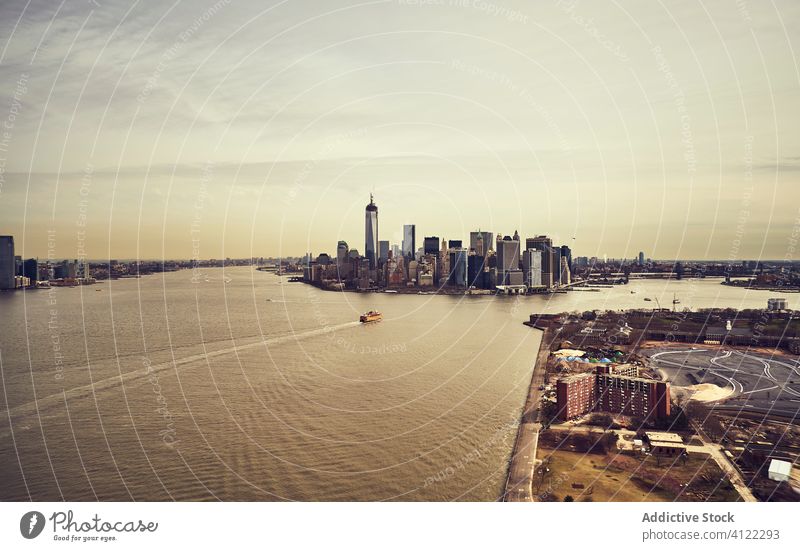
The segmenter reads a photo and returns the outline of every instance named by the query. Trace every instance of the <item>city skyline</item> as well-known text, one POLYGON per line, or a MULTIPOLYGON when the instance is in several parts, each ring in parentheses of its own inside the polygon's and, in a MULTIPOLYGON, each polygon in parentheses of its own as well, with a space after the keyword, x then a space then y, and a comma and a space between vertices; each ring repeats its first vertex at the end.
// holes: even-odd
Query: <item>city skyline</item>
POLYGON ((328 11, 321 2, 302 8, 292 3, 259 10, 254 4, 221 1, 145 8, 117 2, 57 7, 11 1, 0 6, 0 30, 13 39, 0 52, 0 74, 8 84, 0 94, 2 178, 0 233, 17 235, 17 246, 27 256, 47 256, 49 231, 54 232, 56 256, 70 258, 81 245, 76 225, 85 223, 87 257, 191 258, 196 244, 204 258, 292 255, 330 247, 330 232, 355 243, 364 193, 374 192, 386 210, 381 219, 393 242, 401 242, 402 225, 411 217, 418 228, 435 228, 439 234, 465 236, 477 226, 490 229, 515 228, 523 234, 547 233, 563 243, 573 239, 586 256, 630 257, 645 249, 654 258, 731 259, 797 258, 800 138, 792 121, 800 119, 800 81, 792 56, 800 9, 794 2, 779 2, 778 13, 733 10, 727 1, 685 6, 653 15, 649 7, 634 5, 621 11, 590 4, 559 2, 534 7, 522 2, 508 2, 505 16, 454 3, 423 5, 402 2, 352 6, 328 11), (362 18, 371 22, 369 33, 357 25, 362 18), (37 37, 46 35, 46 47, 37 47, 37 37), (146 28, 147 48, 140 46, 146 28))
POLYGON ((126 547, 191 545, 242 547, 251 540, 338 549, 393 547, 484 548, 499 544, 607 546, 740 541, 792 545, 790 503, 800 501, 800 248, 800 1, 696 1, 371 0, 367 2, 219 0, 161 2, 4 0, 0 4, 0 240, 0 500, 12 514, 0 542, 112 542, 126 547), (441 519, 418 509, 423 502, 462 503, 453 520, 469 502, 492 502, 496 517, 478 514, 476 528, 443 531, 441 519), (409 515, 345 530, 343 503, 404 503, 409 515), (182 502, 215 502, 207 528, 175 509, 182 502), (537 503, 539 526, 513 522, 523 511, 502 502, 537 503), (317 517, 279 503, 320 503, 317 517), (741 502, 771 504, 742 517, 741 502), (620 517, 625 502, 645 511, 620 517), (596 512, 577 520, 567 508, 596 512))

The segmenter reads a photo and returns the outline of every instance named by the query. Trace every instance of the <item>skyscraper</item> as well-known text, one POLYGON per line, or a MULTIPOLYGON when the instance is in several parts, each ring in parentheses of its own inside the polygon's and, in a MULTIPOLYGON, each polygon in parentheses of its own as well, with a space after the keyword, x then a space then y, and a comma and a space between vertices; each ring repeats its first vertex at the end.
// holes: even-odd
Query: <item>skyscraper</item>
POLYGON ((562 283, 561 278, 561 248, 555 245, 552 249, 552 271, 554 284, 558 285, 562 283))
POLYGON ((572 272, 572 252, 569 246, 565 245, 561 245, 561 257, 566 258, 568 267, 572 272))
POLYGON ((337 245, 337 264, 339 268, 346 262, 348 257, 349 249, 348 245, 346 241, 340 240, 337 245))
POLYGON ((402 249, 403 255, 407 258, 413 259, 416 251, 415 234, 415 224, 408 224, 403 226, 403 234, 402 249))
POLYGON ((14 244, 13 236, 0 236, 0 290, 5 289, 11 289, 15 288, 15 284, 16 266, 14 244))
POLYGON ((376 269, 379 251, 378 238, 378 208, 374 203, 372 194, 370 194, 370 203, 366 206, 365 213, 365 256, 368 261, 369 269, 376 269))
POLYGON ((383 265, 387 261, 389 257, 390 245, 390 241, 379 241, 379 265, 383 265))
POLYGON ((470 232, 470 248, 474 250, 476 254, 485 258, 493 245, 493 232, 484 232, 480 231, 470 232))
POLYGON ((449 249, 450 265, 449 284, 457 286, 466 286, 468 279, 468 249, 462 247, 449 249))
POLYGON ((553 286, 556 280, 553 271, 558 269, 553 262, 553 250, 552 239, 544 235, 541 235, 534 238, 530 238, 526 239, 526 249, 535 249, 542 252, 542 260, 541 264, 542 278, 542 283, 545 287, 549 288, 553 286))
POLYGON ((21 275, 30 279, 30 285, 35 286, 38 280, 38 261, 36 258, 26 259, 23 263, 21 275))
POLYGON ((571 273, 568 262, 567 263, 567 258, 562 256, 561 258, 560 275, 560 281, 561 285, 570 285, 571 281, 571 273))
POLYGON ((645 257, 644 252, 640 251, 638 257, 638 262, 639 266, 644 266, 645 262, 645 257))
POLYGON ((350 252, 349 247, 346 241, 338 241, 337 248, 336 262, 337 272, 339 279, 345 279, 349 277, 352 272, 352 261, 350 258, 350 252))
POLYGON ((508 284, 506 274, 513 271, 519 272, 520 244, 519 235, 515 232, 514 239, 510 236, 502 237, 498 235, 496 243, 497 271, 497 285, 504 285, 508 284))
POLYGON ((429 237, 424 237, 424 254, 429 255, 434 255, 438 254, 439 250, 439 238, 435 236, 429 237))
POLYGON ((529 287, 542 287, 542 251, 531 248, 523 252, 523 272, 525 284, 529 287))

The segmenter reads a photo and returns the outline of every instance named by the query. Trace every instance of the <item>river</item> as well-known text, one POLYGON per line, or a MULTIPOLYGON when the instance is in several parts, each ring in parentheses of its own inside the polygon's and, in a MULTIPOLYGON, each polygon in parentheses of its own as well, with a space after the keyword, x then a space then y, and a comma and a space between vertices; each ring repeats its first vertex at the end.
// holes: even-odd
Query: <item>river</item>
POLYGON ((718 280, 644 281, 594 292, 581 291, 545 296, 515 297, 331 293, 246 267, 184 271, 99 283, 94 286, 0 293, 0 363, 2 383, 0 426, 1 500, 494 500, 499 497, 538 346, 540 333, 521 325, 531 313, 655 306, 643 297, 657 298, 662 306, 671 306, 674 293, 685 307, 764 307, 771 293, 724 287, 718 280), (359 325, 358 314, 371 308, 385 313, 383 322, 359 325))

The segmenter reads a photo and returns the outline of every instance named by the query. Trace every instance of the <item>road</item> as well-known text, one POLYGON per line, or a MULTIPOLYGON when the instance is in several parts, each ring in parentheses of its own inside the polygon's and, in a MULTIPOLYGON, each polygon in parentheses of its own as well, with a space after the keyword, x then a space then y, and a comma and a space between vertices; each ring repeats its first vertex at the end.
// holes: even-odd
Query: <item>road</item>
POLYGON ((692 424, 698 436, 703 443, 703 446, 687 446, 687 451, 691 453, 707 453, 713 458, 719 467, 728 477, 731 483, 739 494, 743 501, 748 502, 756 502, 758 501, 752 493, 740 472, 733 462, 725 455, 721 446, 712 443, 698 423, 693 422, 692 424))
POLYGON ((529 502, 534 501, 533 488, 533 481, 539 433, 541 426, 538 420, 541 395, 540 387, 544 382, 546 363, 550 353, 550 347, 556 331, 544 330, 539 351, 534 366, 528 395, 522 415, 510 464, 503 500, 509 502, 529 502))
MULTIPOLYGON (((707 454, 714 460, 739 494, 744 502, 756 502, 757 500, 748 487, 739 471, 736 467, 724 453, 721 446, 710 442, 702 431, 697 431, 698 436, 704 445, 687 445, 687 452, 695 454, 707 454)), ((572 433, 602 433, 607 431, 603 428, 583 425, 578 426, 558 425, 551 425, 550 430, 568 431, 572 433)), ((624 429, 615 429, 608 431, 616 433, 621 437, 625 436, 632 438, 636 435, 635 431, 624 429)))

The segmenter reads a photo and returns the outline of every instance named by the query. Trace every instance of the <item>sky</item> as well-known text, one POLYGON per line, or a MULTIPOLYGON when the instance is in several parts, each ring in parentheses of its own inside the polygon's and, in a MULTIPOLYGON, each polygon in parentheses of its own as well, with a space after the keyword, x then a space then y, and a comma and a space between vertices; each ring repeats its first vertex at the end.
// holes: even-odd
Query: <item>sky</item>
POLYGON ((627 2, 459 0, 303 1, 264 2, 233 0, 165 1, 5 0, 0 8, 0 234, 14 234, 18 254, 43 258, 214 258, 334 253, 339 238, 364 251, 364 209, 372 192, 379 209, 379 238, 400 244, 403 224, 416 223, 416 235, 463 239, 476 229, 527 237, 546 233, 581 256, 635 257, 640 250, 657 259, 798 260, 800 230, 800 4, 795 1, 627 2))

